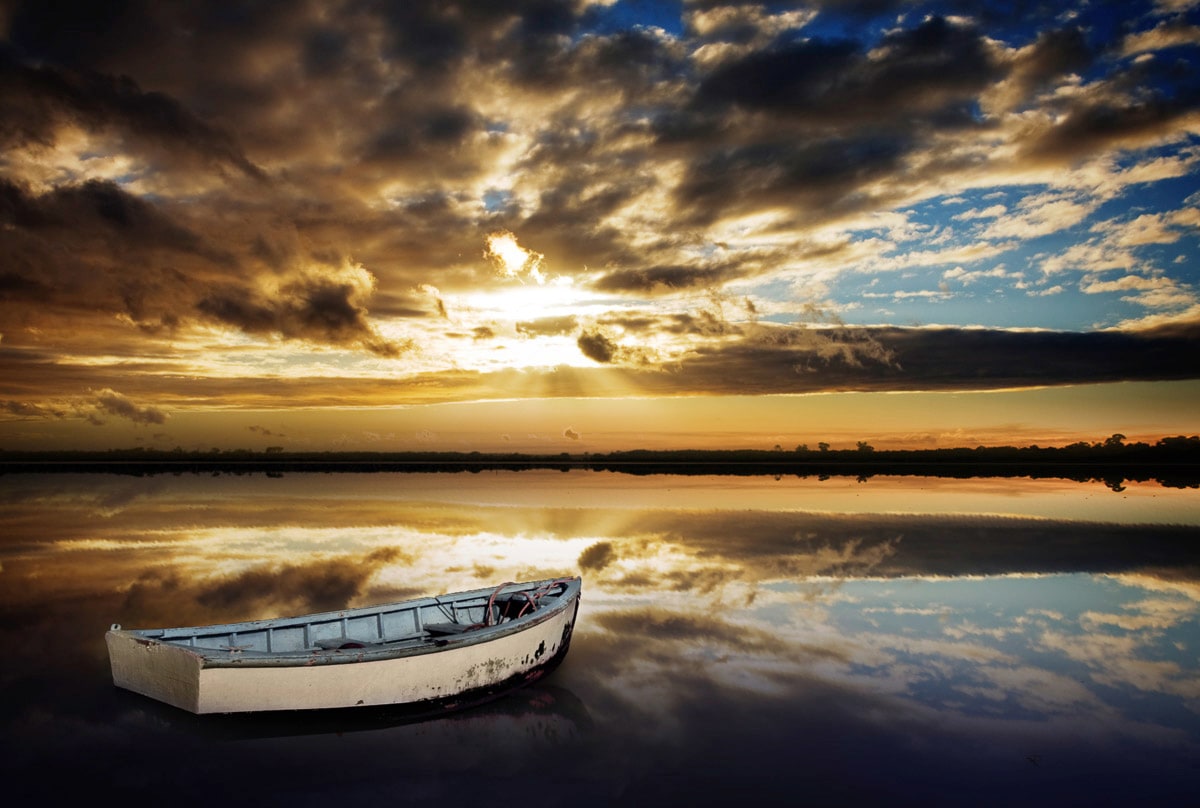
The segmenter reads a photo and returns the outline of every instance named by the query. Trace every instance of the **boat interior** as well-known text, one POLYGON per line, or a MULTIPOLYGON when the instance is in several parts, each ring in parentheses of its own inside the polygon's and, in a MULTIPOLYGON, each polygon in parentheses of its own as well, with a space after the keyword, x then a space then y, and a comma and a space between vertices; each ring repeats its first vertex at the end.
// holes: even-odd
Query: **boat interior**
POLYGON ((137 631, 141 636, 197 649, 241 652, 256 656, 321 651, 419 645, 451 636, 507 624, 552 606, 569 590, 570 579, 529 584, 505 584, 494 589, 299 617, 265 620, 234 624, 137 631))

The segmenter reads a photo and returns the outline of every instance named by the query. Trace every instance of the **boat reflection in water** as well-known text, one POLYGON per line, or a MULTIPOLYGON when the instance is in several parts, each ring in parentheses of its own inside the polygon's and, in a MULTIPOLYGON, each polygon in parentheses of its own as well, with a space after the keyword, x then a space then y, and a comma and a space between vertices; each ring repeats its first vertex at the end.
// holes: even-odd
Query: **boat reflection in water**
POLYGON ((555 473, 484 475, 289 475, 284 478, 8 478, 0 527, 6 660, 3 771, 19 796, 89 796, 100 782, 114 796, 141 799, 170 792, 173 802, 381 800, 402 804, 555 795, 583 804, 886 803, 973 804, 1181 804, 1200 790, 1200 491, 1134 484, 1122 490, 1046 481, 684 479, 555 473), (580 573, 588 579, 568 657, 551 677, 494 703, 446 718, 416 722, 385 712, 277 717, 193 716, 113 688, 101 636, 108 625, 192 625, 341 608, 506 581, 580 573))
POLYGON ((124 726, 132 727, 140 724, 145 733, 182 733, 219 742, 278 740, 315 736, 384 733, 441 739, 437 745, 464 744, 494 749, 498 757, 517 749, 528 750, 531 746, 547 749, 582 741, 595 725, 584 703, 569 689, 547 682, 537 682, 486 702, 459 711, 418 714, 406 709, 383 707, 197 716, 125 691, 117 694, 124 726))

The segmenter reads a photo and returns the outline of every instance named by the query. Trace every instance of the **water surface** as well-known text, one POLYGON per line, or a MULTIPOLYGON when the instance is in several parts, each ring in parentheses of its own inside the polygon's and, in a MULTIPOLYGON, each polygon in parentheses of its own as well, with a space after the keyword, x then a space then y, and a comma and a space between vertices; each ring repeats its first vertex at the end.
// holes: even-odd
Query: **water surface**
POLYGON ((315 804, 343 800, 422 804, 432 799, 573 799, 588 805, 622 804, 833 803, 1034 804, 1178 804, 1200 790, 1200 491, 1135 483, 1123 489, 1053 480, 633 476, 596 472, 526 471, 470 474, 100 475, 12 475, 0 478, 0 626, 8 653, 2 671, 3 772, 18 796, 156 799, 315 804), (403 722, 385 712, 277 717, 194 717, 112 688, 102 636, 109 623, 143 627, 230 621, 337 608, 575 572, 585 576, 583 605, 568 661, 547 681, 483 708, 432 721, 403 722))

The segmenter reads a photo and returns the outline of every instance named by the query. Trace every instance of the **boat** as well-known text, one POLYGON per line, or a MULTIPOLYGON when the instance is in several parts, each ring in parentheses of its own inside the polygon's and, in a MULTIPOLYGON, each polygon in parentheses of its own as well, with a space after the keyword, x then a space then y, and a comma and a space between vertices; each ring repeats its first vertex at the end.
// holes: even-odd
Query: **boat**
POLYGON ((582 582, 580 576, 517 583, 381 605, 291 617, 207 626, 128 630, 114 623, 105 635, 114 685, 195 714, 269 712, 389 706, 434 713, 477 704, 544 677, 562 662, 568 649, 578 611, 582 582))

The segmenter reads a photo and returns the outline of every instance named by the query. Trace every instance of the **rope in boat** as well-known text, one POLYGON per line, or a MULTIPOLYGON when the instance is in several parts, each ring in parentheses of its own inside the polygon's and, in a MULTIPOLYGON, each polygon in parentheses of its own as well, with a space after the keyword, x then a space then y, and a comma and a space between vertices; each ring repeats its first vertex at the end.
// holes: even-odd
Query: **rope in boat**
POLYGON ((519 593, 525 596, 527 601, 518 614, 517 618, 522 617, 531 606, 535 611, 540 604, 541 599, 549 594, 557 587, 562 586, 565 592, 566 588, 573 579, 569 578, 560 578, 549 582, 533 592, 525 591, 519 593))
MULTIPOLYGON (((525 596, 526 602, 513 620, 520 618, 531 608, 536 610, 540 604, 541 599, 547 596, 556 588, 560 586, 565 588, 574 579, 568 578, 560 578, 549 582, 533 591, 524 590, 514 594, 525 596)), ((493 613, 494 603, 497 597, 504 588, 515 584, 510 581, 501 584, 494 589, 488 600, 485 612, 485 618, 483 623, 475 624, 472 628, 495 625, 493 613)))
POLYGON ((488 600, 485 613, 485 617, 483 625, 488 626, 493 625, 493 608, 495 599, 503 588, 515 584, 510 581, 501 584, 492 592, 488 600))

